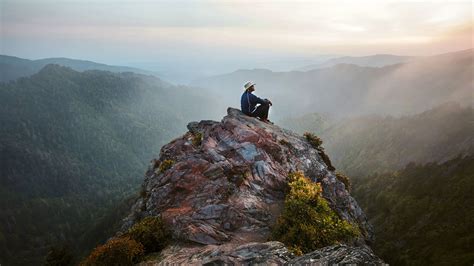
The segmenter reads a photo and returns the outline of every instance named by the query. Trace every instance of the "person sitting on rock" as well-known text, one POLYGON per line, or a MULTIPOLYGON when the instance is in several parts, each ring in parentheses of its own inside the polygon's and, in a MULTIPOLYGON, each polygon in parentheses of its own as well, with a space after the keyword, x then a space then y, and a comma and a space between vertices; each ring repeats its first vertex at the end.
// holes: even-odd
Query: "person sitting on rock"
POLYGON ((241 97, 241 111, 245 114, 250 116, 259 118, 262 122, 271 123, 268 119, 268 115, 270 106, 272 106, 272 102, 267 99, 262 99, 251 93, 255 90, 255 83, 251 82, 247 82, 244 86, 245 90, 241 97))

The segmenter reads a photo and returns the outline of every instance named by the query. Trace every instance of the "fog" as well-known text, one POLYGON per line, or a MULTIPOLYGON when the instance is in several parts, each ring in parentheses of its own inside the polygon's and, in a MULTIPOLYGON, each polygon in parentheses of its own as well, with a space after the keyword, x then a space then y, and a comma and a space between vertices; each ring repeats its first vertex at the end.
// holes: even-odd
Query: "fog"
POLYGON ((401 115, 412 114, 423 111, 449 101, 455 101, 465 105, 472 104, 473 82, 472 78, 473 64, 473 49, 430 57, 420 57, 409 62, 381 67, 363 67, 351 64, 339 64, 331 67, 306 71, 275 72, 261 69, 240 70, 227 74, 199 80, 193 83, 210 96, 218 98, 222 105, 239 106, 240 95, 243 91, 243 84, 250 80, 256 82, 256 90, 254 94, 263 98, 270 98, 275 105, 271 108, 271 116, 278 120, 286 117, 299 116, 312 112, 327 113, 340 117, 373 114, 401 115))
POLYGON ((402 1, 378 1, 370 0, 354 2, 346 1, 342 4, 334 1, 276 1, 180 1, 108 1, 90 0, 85 4, 79 1, 25 0, 0 0, 1 40, 0 53, 30 59, 38 59, 52 57, 63 57, 87 60, 113 65, 132 66, 155 72, 165 80, 178 84, 187 84, 196 79, 230 72, 241 69, 265 68, 274 71, 287 71, 312 64, 316 64, 335 56, 364 56, 376 54, 388 54, 414 56, 423 56, 464 49, 472 47, 472 3, 468 1, 443 1, 433 0, 420 2, 402 1))

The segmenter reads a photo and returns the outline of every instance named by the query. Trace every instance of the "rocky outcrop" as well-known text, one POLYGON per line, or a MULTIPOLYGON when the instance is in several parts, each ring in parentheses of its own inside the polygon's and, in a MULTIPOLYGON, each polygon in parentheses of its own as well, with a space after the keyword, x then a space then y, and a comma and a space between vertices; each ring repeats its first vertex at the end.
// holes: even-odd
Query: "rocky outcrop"
POLYGON ((163 265, 170 264, 193 265, 237 265, 248 264, 246 265, 264 264, 281 265, 291 260, 294 256, 281 242, 273 241, 271 242, 253 242, 241 245, 236 244, 209 245, 198 247, 192 247, 172 246, 161 252, 161 259, 149 261, 141 264, 141 266, 148 265, 155 265, 159 264, 163 265))
POLYGON ((174 252, 177 258, 180 249, 184 257, 199 256, 219 245, 221 254, 225 254, 225 247, 232 247, 233 252, 250 244, 263 250, 269 261, 279 254, 288 254, 274 251, 284 247, 278 242, 267 242, 270 232, 270 228, 282 210, 285 195, 288 173, 301 171, 315 182, 320 182, 323 190, 323 195, 335 212, 342 218, 357 225, 364 236, 355 243, 360 245, 373 239, 372 230, 362 210, 346 189, 343 183, 337 179, 334 172, 329 170, 318 150, 311 146, 305 138, 275 125, 265 123, 243 114, 238 110, 229 107, 228 114, 221 122, 209 121, 193 122, 188 125, 189 131, 181 137, 172 141, 161 149, 160 158, 153 161, 146 174, 140 198, 133 207, 132 212, 125 220, 123 231, 143 217, 160 215, 170 226, 176 239, 189 246, 172 249, 168 248, 164 252, 174 252))
POLYGON ((361 246, 355 247, 342 244, 326 247, 304 255, 296 257, 280 242, 274 241, 261 243, 255 242, 239 245, 232 244, 214 245, 207 245, 203 247, 193 247, 173 246, 166 249, 162 252, 160 260, 153 260, 141 263, 140 266, 151 265, 165 265, 169 264, 196 265, 254 265, 258 264, 265 265, 281 265, 285 264, 294 265, 317 265, 321 266, 328 265, 382 265, 383 261, 373 254, 370 248, 366 246, 361 246))
POLYGON ((381 265, 385 263, 375 255, 369 247, 364 245, 358 246, 349 246, 342 244, 336 245, 322 248, 306 254, 302 256, 297 257, 289 261, 288 260, 288 264, 295 265, 366 265, 381 265))

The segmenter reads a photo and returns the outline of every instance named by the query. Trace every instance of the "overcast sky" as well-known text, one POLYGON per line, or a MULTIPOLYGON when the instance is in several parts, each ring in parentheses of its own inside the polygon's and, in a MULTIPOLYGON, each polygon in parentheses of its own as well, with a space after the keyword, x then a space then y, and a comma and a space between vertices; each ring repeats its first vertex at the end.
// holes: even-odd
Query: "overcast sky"
POLYGON ((367 1, 339 1, 335 0, 319 1, 206 1, 80 0, 73 1, 63 0, 1 0, 1 53, 33 59, 59 56, 86 59, 112 64, 127 64, 135 62, 171 61, 229 60, 246 58, 309 57, 324 54, 351 55, 365 55, 381 53, 408 55, 428 55, 470 48, 472 44, 473 7, 471 1, 385 1, 381 0, 367 1))

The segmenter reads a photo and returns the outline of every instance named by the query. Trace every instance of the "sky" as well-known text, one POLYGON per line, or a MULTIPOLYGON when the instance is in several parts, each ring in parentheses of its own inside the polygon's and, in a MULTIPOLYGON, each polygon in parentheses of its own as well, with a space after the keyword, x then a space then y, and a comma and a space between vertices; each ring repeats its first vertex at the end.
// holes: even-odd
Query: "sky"
POLYGON ((76 1, 68 0, 0 0, 1 18, 1 53, 31 59, 51 57, 65 57, 91 60, 110 64, 129 65, 163 71, 172 69, 186 71, 186 66, 192 71, 200 67, 212 65, 216 68, 247 68, 272 66, 276 69, 296 67, 300 64, 321 60, 321 55, 345 55, 358 56, 375 54, 430 55, 471 48, 473 40, 473 6, 471 1, 432 0, 428 1, 384 0, 340 1, 336 0, 318 1, 245 1, 203 1, 86 0, 76 1))

